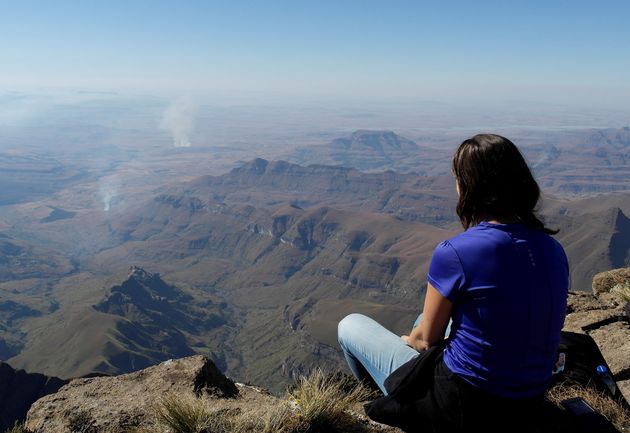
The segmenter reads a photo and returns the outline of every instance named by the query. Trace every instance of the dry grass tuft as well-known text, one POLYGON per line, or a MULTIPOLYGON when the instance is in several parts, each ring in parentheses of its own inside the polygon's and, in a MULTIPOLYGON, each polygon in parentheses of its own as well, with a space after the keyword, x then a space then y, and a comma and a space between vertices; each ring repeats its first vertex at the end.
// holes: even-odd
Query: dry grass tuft
POLYGON ((191 396, 182 396, 171 394, 163 398, 154 410, 158 424, 168 429, 174 433, 229 433, 233 432, 232 425, 231 414, 223 411, 212 411, 205 400, 191 396))
POLYGON ((610 289, 610 292, 617 295, 623 300, 627 302, 630 302, 630 282, 628 282, 621 284, 622 283, 617 284, 610 289))
POLYGON ((552 388, 546 395, 549 400, 557 405, 562 401, 570 398, 581 397, 598 412, 603 415, 614 424, 616 428, 622 431, 630 431, 630 415, 620 403, 593 388, 572 384, 570 385, 558 385, 552 388))
MULTIPOLYGON (((294 388, 288 392, 287 397, 288 403, 296 408, 293 412, 293 421, 287 423, 290 429, 284 431, 293 433, 302 431, 315 432, 328 432, 361 430, 360 422, 349 413, 354 406, 373 397, 373 393, 359 383, 352 383, 352 379, 336 375, 325 375, 321 370, 317 370, 309 376, 299 377, 294 388)), ((287 410, 283 408, 283 414, 290 414, 287 410)))
POLYGON ((29 432, 25 427, 24 423, 21 423, 16 421, 12 427, 4 431, 6 432, 3 433, 29 433, 29 432))
MULTIPOLYGON (((172 433, 335 433, 366 433, 380 430, 366 426, 364 421, 350 413, 353 407, 373 397, 372 392, 357 382, 346 376, 329 376, 318 370, 310 375, 298 378, 297 383, 274 408, 257 408, 248 411, 234 410, 212 410, 208 400, 191 396, 168 395, 153 409, 158 426, 172 433)), ((147 429, 140 429, 135 433, 148 433, 147 429)))

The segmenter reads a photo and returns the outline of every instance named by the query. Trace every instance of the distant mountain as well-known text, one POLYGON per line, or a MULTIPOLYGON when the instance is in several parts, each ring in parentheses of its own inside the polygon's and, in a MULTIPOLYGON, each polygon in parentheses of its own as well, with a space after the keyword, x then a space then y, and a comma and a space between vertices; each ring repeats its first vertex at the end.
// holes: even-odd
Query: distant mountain
MULTIPOLYGON (((113 374, 137 370, 170 358, 192 355, 201 350, 211 355, 213 331, 228 323, 224 305, 213 296, 190 289, 185 291, 163 281, 159 275, 150 273, 138 267, 132 267, 130 273, 123 282, 110 288, 99 302, 90 307, 79 308, 68 317, 66 311, 61 310, 41 320, 53 320, 57 314, 64 326, 47 326, 29 339, 21 353, 10 361, 14 364, 28 366, 29 370, 45 371, 54 370, 66 377, 74 377, 94 373, 113 374)), ((221 363, 221 356, 216 356, 217 362, 221 363)))
MULTIPOLYGON (((619 128, 552 131, 537 135, 535 139, 517 136, 511 137, 525 155, 543 189, 547 193, 572 198, 582 198, 587 195, 630 190, 630 131, 627 127, 619 128)), ((415 142, 389 131, 358 130, 345 137, 337 138, 326 144, 297 148, 283 156, 287 161, 302 165, 318 164, 349 167, 368 172, 379 172, 390 170, 400 173, 412 173, 431 176, 450 175, 450 165, 453 152, 464 137, 452 137, 447 134, 442 140, 435 141, 435 137, 418 137, 415 142)))
POLYGON ((583 198, 588 195, 630 190, 630 131, 626 128, 612 129, 590 129, 574 131, 564 131, 547 136, 544 143, 530 145, 523 147, 524 152, 533 168, 542 187, 546 192, 571 198, 583 198))
POLYGON ((626 194, 614 194, 579 200, 550 203, 545 214, 549 225, 560 229, 557 239, 561 242, 567 252, 570 263, 573 290, 590 290, 590 283, 594 275, 606 269, 630 266, 630 221, 626 215, 630 210, 630 197, 626 194), (618 204, 625 204, 624 209, 618 208, 618 204))
POLYGON ((353 168, 319 165, 302 166, 284 161, 269 161, 257 158, 221 176, 204 176, 185 184, 165 189, 165 193, 173 200, 197 200, 192 206, 212 202, 216 209, 224 205, 245 203, 257 207, 270 207, 289 202, 303 208, 321 205, 344 209, 392 214, 405 220, 418 221, 440 226, 445 226, 456 221, 454 211, 456 196, 453 176, 420 176, 389 171, 378 173, 365 173, 353 168))
POLYGON ((351 134, 350 138, 339 138, 332 141, 330 146, 337 149, 341 152, 343 151, 356 152, 363 152, 370 149, 385 156, 392 152, 401 151, 416 151, 420 148, 415 142, 400 136, 391 131, 381 131, 357 130, 351 134))
POLYGON ((94 310, 123 317, 133 324, 137 331, 147 334, 151 334, 155 344, 159 344, 163 339, 163 347, 158 348, 160 352, 174 355, 179 351, 193 353, 187 346, 183 332, 198 333, 226 324, 225 320, 218 308, 204 309, 194 305, 192 296, 175 287, 164 282, 159 275, 150 273, 138 267, 132 266, 129 276, 122 284, 112 287, 107 295, 98 303, 93 306, 94 310))
MULTIPOLYGON (((355 168, 364 171, 381 171, 392 169, 401 172, 412 172, 426 174, 435 173, 435 167, 431 167, 431 162, 447 157, 448 149, 432 148, 418 145, 414 141, 398 135, 391 131, 375 130, 357 130, 349 136, 335 139, 326 145, 303 147, 297 149, 286 157, 289 161, 301 164, 317 164, 338 165, 355 168)), ((443 164, 439 164, 440 169, 443 173, 443 164)))

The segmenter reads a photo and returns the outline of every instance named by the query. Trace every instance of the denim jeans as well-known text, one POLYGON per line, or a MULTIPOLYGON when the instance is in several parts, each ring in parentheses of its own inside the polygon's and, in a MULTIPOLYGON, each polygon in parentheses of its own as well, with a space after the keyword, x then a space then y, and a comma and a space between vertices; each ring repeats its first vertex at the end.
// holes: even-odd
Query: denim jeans
MULTIPOLYGON (((401 340, 400 336, 393 333, 369 317, 357 313, 346 316, 338 325, 338 340, 350 369, 356 378, 363 381, 373 381, 383 393, 387 394, 384 386, 384 382, 388 375, 399 367, 419 354, 419 352, 409 346, 401 340)), ((421 314, 414 323, 414 328, 420 322, 421 314)), ((445 334, 450 332, 450 322, 445 334)))

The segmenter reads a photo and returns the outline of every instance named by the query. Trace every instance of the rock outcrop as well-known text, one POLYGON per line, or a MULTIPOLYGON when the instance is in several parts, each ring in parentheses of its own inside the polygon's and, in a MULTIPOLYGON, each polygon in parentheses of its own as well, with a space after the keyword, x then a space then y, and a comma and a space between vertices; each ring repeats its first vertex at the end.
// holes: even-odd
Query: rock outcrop
POLYGON ((0 433, 11 427, 15 422, 24 419, 32 403, 46 395, 54 393, 66 383, 67 381, 54 377, 50 377, 40 374, 32 373, 28 373, 23 370, 15 370, 8 363, 0 362, 0 433))
POLYGON ((151 425, 153 409, 165 395, 205 395, 226 398, 234 398, 240 393, 236 385, 219 371, 211 360, 200 355, 174 360, 170 360, 137 372, 117 376, 74 379, 55 394, 44 397, 34 403, 28 413, 25 426, 30 432, 53 433, 65 433, 72 431, 122 432, 134 427, 151 425))
POLYGON ((567 315, 565 322, 565 330, 589 334, 596 342, 610 367, 619 387, 627 400, 630 402, 630 318, 628 314, 630 309, 628 300, 610 290, 618 284, 623 284, 630 281, 630 268, 620 268, 596 274, 593 279, 593 293, 580 292, 570 293, 567 315))

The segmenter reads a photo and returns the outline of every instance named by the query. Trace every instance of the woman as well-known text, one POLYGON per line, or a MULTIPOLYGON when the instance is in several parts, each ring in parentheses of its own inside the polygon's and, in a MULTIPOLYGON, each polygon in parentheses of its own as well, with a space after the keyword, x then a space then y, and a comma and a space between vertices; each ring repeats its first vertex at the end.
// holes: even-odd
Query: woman
POLYGON ((549 385, 564 321, 569 281, 568 261, 561 245, 549 235, 557 233, 547 228, 534 213, 541 192, 522 155, 512 142, 498 135, 482 134, 465 140, 455 152, 452 165, 458 193, 457 213, 465 232, 439 244, 433 254, 427 278, 428 282, 423 311, 409 335, 397 336, 368 317, 352 313, 339 323, 339 341, 351 370, 358 379, 374 382, 386 395, 385 379, 400 366, 424 354, 427 349, 440 344, 444 347, 430 367, 432 374, 411 398, 414 423, 400 424, 408 430, 416 427, 420 431, 454 431, 476 425, 482 428, 499 413, 506 416, 539 400, 549 385))

